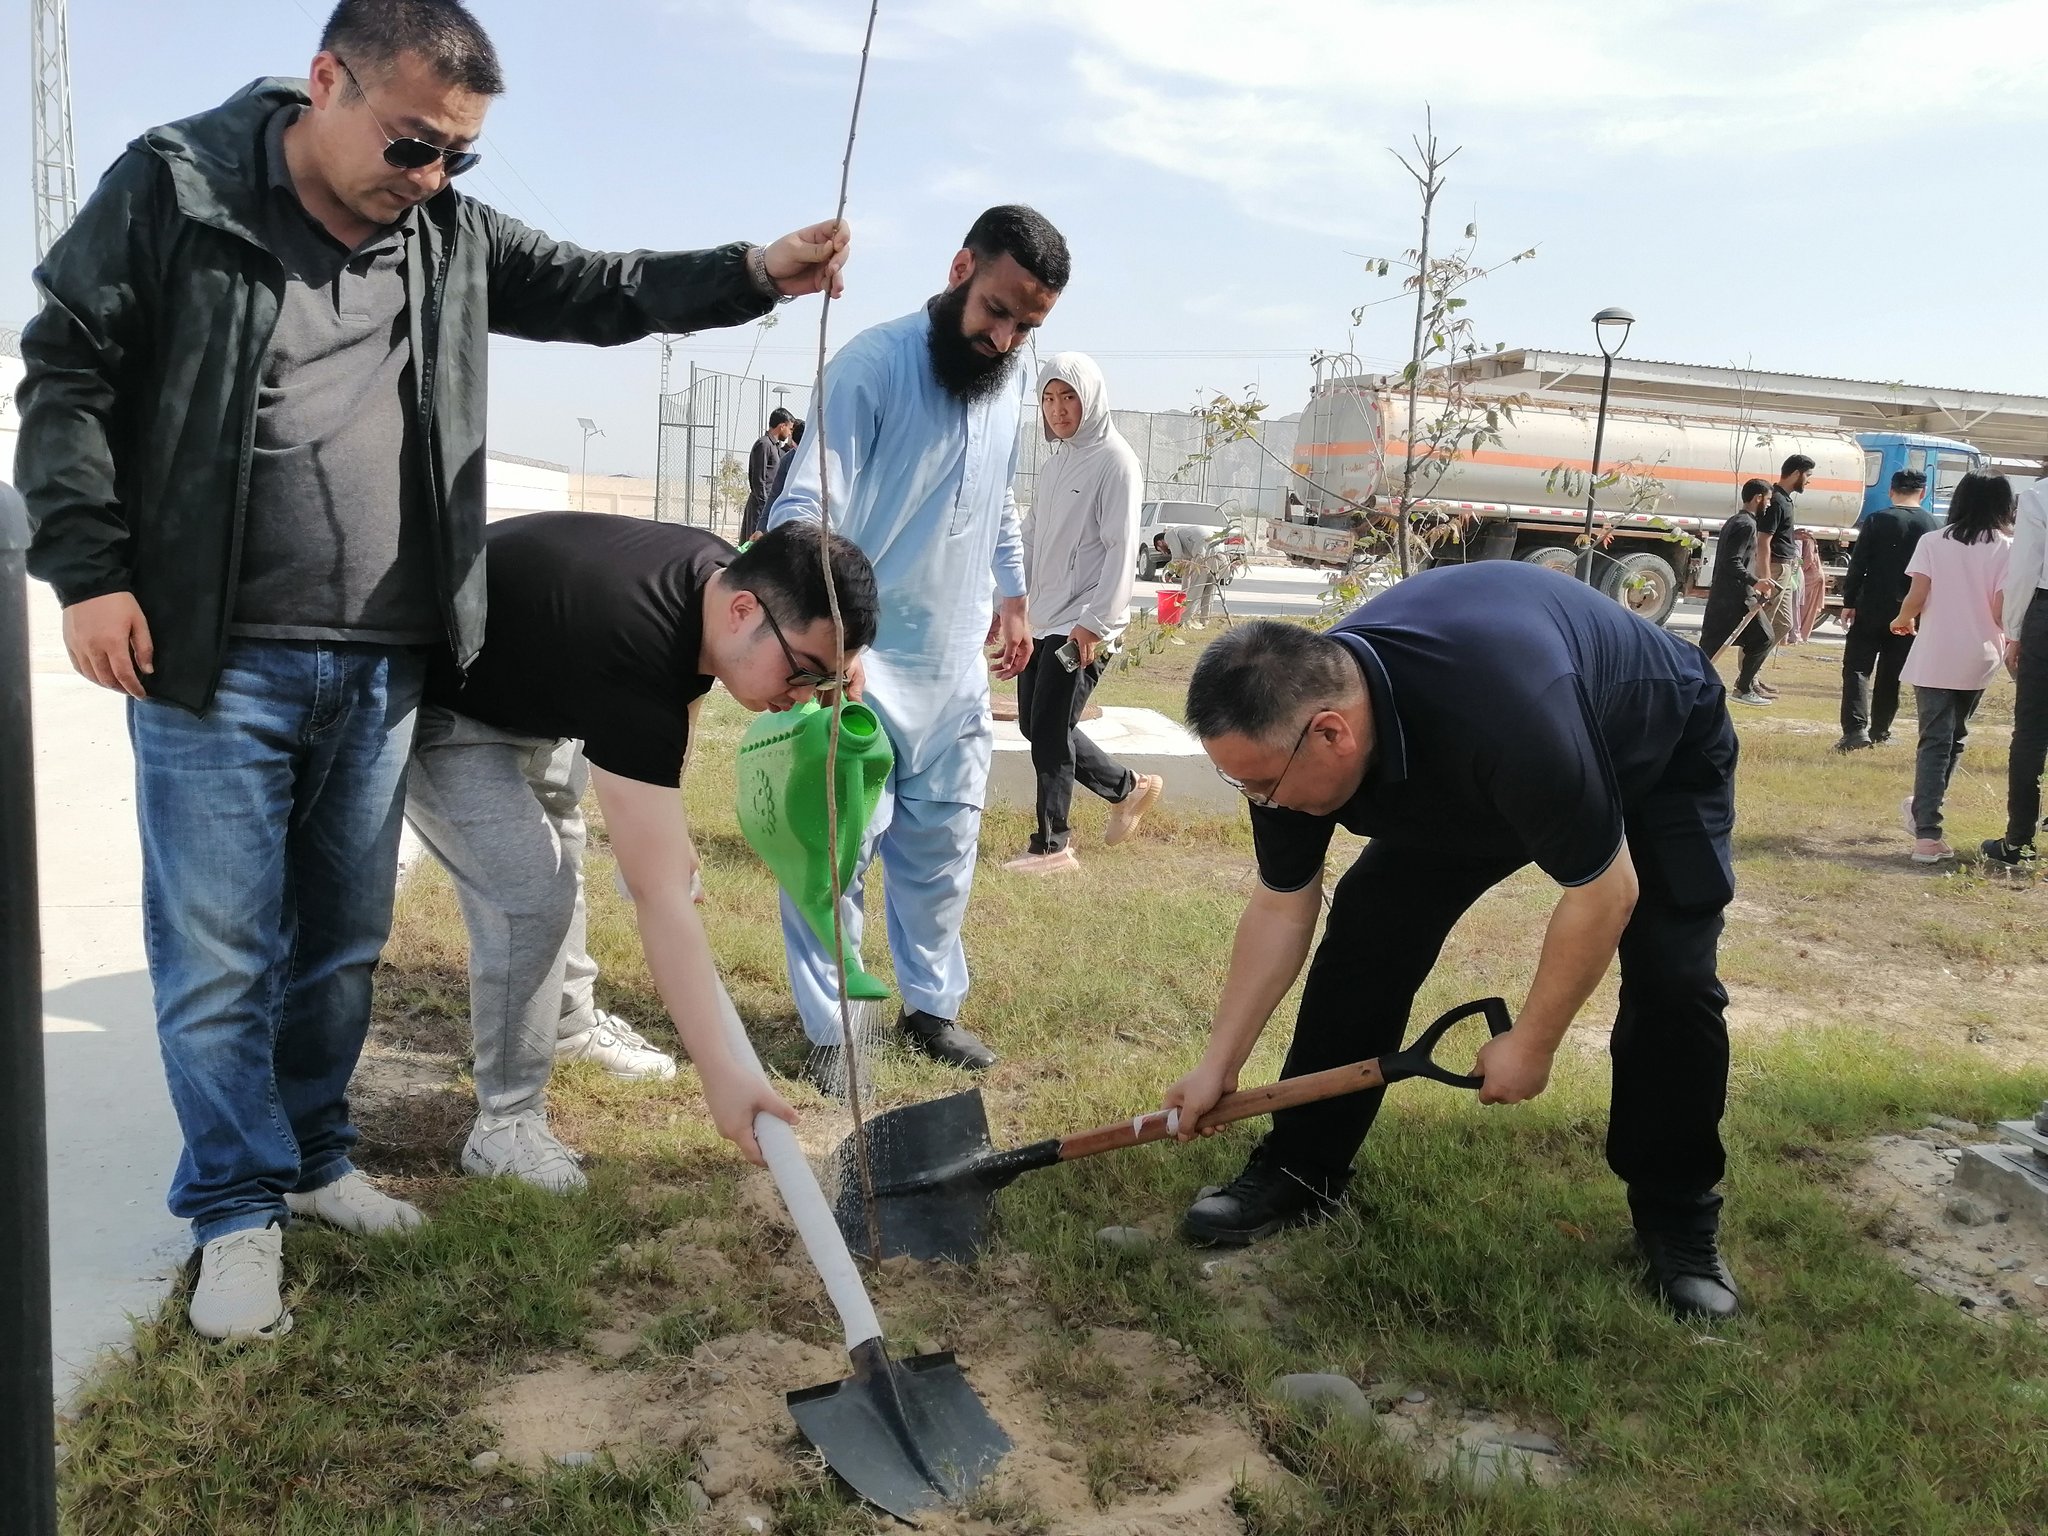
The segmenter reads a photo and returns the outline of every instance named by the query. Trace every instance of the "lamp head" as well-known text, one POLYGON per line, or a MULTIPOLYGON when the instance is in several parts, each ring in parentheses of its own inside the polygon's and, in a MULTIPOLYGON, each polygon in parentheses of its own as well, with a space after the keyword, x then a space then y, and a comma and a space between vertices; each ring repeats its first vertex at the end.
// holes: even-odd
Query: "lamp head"
POLYGON ((1609 307, 1598 312, 1593 318, 1597 341, 1604 356, 1611 359, 1617 355, 1625 343, 1635 318, 1629 311, 1616 307, 1609 307))

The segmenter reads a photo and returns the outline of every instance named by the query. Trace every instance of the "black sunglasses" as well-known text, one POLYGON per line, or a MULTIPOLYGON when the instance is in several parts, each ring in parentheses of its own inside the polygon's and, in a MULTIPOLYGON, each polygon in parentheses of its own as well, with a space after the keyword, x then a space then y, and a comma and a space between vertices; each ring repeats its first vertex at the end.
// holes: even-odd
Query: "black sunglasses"
POLYGON ((791 670, 785 681, 790 688, 808 688, 820 691, 842 688, 847 683, 844 677, 805 667, 791 647, 768 605, 755 593, 755 597, 764 620, 782 651, 791 670))
POLYGON ((395 168, 409 171, 427 168, 438 161, 442 163, 446 175, 452 179, 475 167, 483 157, 479 151, 446 149, 415 137, 393 137, 378 117, 361 82, 347 63, 336 54, 336 60, 361 97, 379 131, 387 141, 383 156, 385 162, 395 168))

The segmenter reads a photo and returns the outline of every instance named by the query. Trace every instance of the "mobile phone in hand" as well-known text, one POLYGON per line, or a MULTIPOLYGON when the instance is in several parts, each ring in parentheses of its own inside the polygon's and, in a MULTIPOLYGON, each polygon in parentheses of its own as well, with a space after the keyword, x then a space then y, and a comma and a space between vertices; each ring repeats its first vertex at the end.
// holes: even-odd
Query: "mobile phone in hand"
POLYGON ((1070 672, 1078 671, 1081 664, 1079 650, 1071 636, 1056 649, 1055 656, 1064 669, 1070 672))

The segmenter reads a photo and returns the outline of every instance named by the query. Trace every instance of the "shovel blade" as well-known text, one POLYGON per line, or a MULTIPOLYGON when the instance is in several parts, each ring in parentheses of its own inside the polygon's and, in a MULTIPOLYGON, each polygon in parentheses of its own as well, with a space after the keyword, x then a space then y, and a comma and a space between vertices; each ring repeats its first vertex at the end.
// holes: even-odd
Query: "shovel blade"
MULTIPOLYGON (((882 1257, 908 1256, 923 1260, 969 1261, 986 1245, 995 1190, 986 1180, 962 1172, 993 1151, 985 1106, 977 1088, 942 1098, 894 1109, 868 1119, 860 1133, 867 1146, 881 1236, 882 1257)), ((855 1139, 849 1136, 835 1152, 837 1183, 833 1214, 855 1253, 869 1252, 870 1237, 863 1206, 855 1139)))
POLYGON ((950 1351, 891 1361, 878 1338, 856 1347, 852 1354, 854 1374, 848 1379, 787 1394, 787 1404, 798 1429, 831 1468, 864 1500, 913 1525, 920 1510, 964 1499, 995 1467, 1012 1445, 965 1378, 950 1351))

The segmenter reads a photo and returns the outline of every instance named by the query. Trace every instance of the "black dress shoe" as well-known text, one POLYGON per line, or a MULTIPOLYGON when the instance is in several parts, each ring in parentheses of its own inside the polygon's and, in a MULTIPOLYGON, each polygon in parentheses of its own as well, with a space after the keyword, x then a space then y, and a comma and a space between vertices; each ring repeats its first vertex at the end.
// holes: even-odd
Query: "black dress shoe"
POLYGON ((1659 1297, 1678 1317, 1723 1320, 1735 1316, 1740 1309, 1740 1299, 1726 1265, 1719 1252, 1713 1228, 1665 1228, 1637 1226, 1637 1242, 1649 1266, 1651 1283, 1659 1297))
POLYGON ((1321 1222, 1336 1211, 1341 1196, 1342 1181, 1311 1179, 1281 1167, 1261 1148, 1255 1151, 1244 1170, 1229 1185, 1203 1192, 1182 1216, 1181 1233, 1189 1242, 1203 1246, 1233 1247, 1246 1245, 1281 1230, 1321 1222))
POLYGON ((908 1044, 935 1060, 976 1072, 984 1071, 996 1064, 997 1055, 974 1035, 951 1021, 920 1011, 906 1011, 899 1020, 899 1028, 908 1044))
POLYGON ((1847 754, 1855 751, 1871 749, 1875 744, 1875 738, 1857 734, 1845 734, 1835 745, 1834 750, 1838 753, 1847 754))

